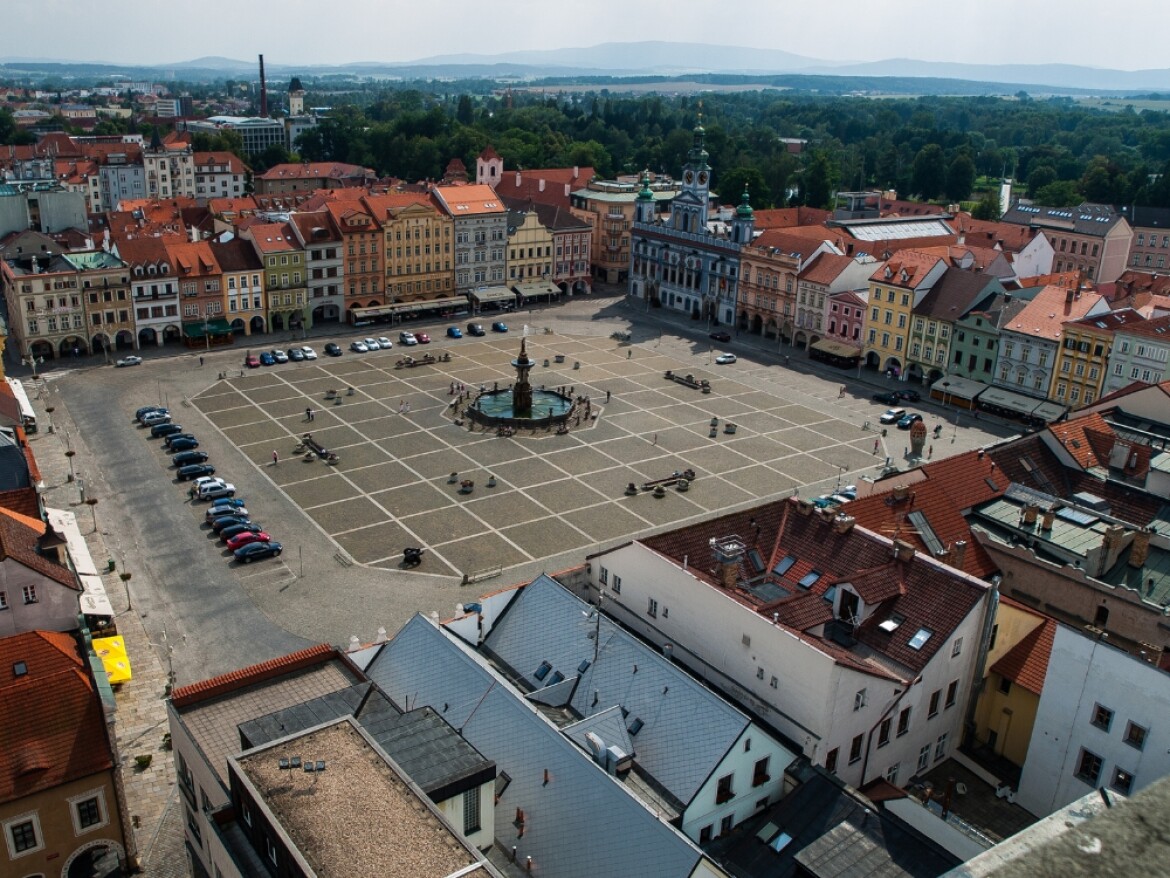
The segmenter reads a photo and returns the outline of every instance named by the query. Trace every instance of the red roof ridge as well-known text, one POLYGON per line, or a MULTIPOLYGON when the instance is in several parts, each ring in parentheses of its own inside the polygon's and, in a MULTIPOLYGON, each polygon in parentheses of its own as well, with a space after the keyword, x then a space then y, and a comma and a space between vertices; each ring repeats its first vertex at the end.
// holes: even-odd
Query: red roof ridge
POLYGON ((171 700, 174 707, 181 708, 212 699, 244 687, 269 680, 288 673, 310 667, 340 656, 337 650, 329 644, 317 644, 312 647, 179 688, 172 691, 171 700))

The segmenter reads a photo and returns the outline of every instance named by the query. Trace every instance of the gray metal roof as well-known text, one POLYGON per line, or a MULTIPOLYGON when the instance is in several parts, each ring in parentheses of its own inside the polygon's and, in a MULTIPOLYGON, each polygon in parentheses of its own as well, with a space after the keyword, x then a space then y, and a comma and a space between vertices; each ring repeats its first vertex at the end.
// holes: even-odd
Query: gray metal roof
POLYGON ((562 732, 580 746, 584 751, 589 752, 589 745, 586 740, 587 733, 591 732, 598 736, 607 746, 618 745, 626 754, 632 754, 635 749, 629 735, 620 707, 615 706, 564 727, 562 732))
POLYGON ((510 778, 496 803, 496 833, 499 843, 508 849, 515 844, 519 861, 531 855, 544 874, 567 878, 592 878, 599 875, 679 876, 690 874, 703 856, 696 846, 653 813, 567 739, 528 702, 468 648, 422 616, 415 616, 382 649, 367 669, 371 678, 399 704, 430 705, 510 778), (518 808, 525 816, 522 836, 516 824, 518 808))
POLYGON ((622 708, 638 766, 683 803, 688 804, 750 723, 747 716, 544 574, 523 589, 494 626, 483 644, 531 687, 538 689, 556 673, 581 676, 570 705, 579 716, 587 717, 615 706, 622 708), (551 667, 543 682, 534 676, 546 661, 551 667), (635 735, 632 731, 639 720, 642 724, 635 735))

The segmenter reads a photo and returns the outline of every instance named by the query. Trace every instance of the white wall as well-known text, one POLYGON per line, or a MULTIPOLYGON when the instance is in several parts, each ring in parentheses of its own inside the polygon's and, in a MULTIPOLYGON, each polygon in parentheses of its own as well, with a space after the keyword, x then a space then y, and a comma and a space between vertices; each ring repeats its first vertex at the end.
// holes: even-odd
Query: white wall
POLYGON ((47 577, 8 556, 0 565, 0 591, 5 592, 8 608, 0 611, 0 637, 33 630, 70 631, 76 629, 78 624, 80 588, 74 589, 47 577), (35 588, 36 602, 26 604, 23 599, 23 589, 27 585, 35 588))
POLYGON ((1111 787, 1118 767, 1135 776, 1130 795, 1170 772, 1170 676, 1156 667, 1063 624, 1057 630, 1018 793, 1017 802, 1040 818, 1078 799, 1096 787, 1111 787), (1102 758, 1101 772, 1094 784, 1076 777, 1083 748, 1102 758), (1125 742, 1127 726, 1131 721, 1150 730, 1141 750, 1125 742), (1108 730, 1097 727, 1092 721, 1098 704, 1115 712, 1108 730))
POLYGON ((463 836, 469 843, 482 850, 489 848, 494 842, 495 796, 495 780, 479 785, 479 819, 480 831, 469 834, 463 834, 464 820, 464 793, 460 793, 441 802, 435 803, 437 808, 451 825, 454 831, 463 836))
MULTIPOLYGON (((672 643, 674 657, 702 678, 711 680, 748 711, 764 719, 803 748, 805 755, 821 766, 831 749, 840 749, 836 772, 845 782, 859 786, 865 780, 884 775, 890 766, 900 763, 899 782, 904 782, 915 773, 920 748, 929 743, 932 749, 928 767, 936 762, 933 748, 941 734, 948 734, 945 755, 957 744, 978 650, 984 603, 977 605, 928 665, 895 710, 889 744, 879 749, 876 727, 903 687, 889 678, 844 667, 813 645, 741 604, 721 589, 711 586, 637 542, 593 559, 591 574, 596 588, 601 567, 609 573, 603 609, 656 644, 672 643), (901 738, 896 735, 898 710, 911 706, 910 730, 901 738), (863 735, 863 758, 849 763, 850 744, 857 734, 863 735), (944 708, 946 689, 952 680, 960 681, 954 707, 944 708), (941 689, 938 716, 927 719, 930 693, 941 689), (951 657, 951 643, 960 635, 965 641, 959 657, 951 657), (646 614, 650 598, 659 602, 656 619, 646 614), (865 688, 864 706, 855 711, 855 696, 865 688), (615 574, 621 578, 621 593, 612 591, 615 574), (864 746, 872 748, 866 760, 864 746)), ((912 563, 934 563, 920 556, 912 563)))
MULTIPOLYGON (((172 749, 175 755, 175 769, 178 776, 180 769, 180 756, 193 777, 195 805, 191 810, 202 835, 202 841, 196 839, 187 824, 186 815, 182 817, 185 836, 191 848, 198 853, 205 869, 210 872, 210 857, 214 846, 209 843, 214 834, 207 818, 207 812, 202 808, 201 793, 205 793, 212 811, 230 802, 230 794, 223 786, 206 758, 187 731, 174 707, 168 702, 169 730, 171 734, 172 749)), ((190 807, 184 792, 179 789, 180 806, 185 809, 190 807)), ((183 782, 177 778, 176 783, 182 788, 183 782)))

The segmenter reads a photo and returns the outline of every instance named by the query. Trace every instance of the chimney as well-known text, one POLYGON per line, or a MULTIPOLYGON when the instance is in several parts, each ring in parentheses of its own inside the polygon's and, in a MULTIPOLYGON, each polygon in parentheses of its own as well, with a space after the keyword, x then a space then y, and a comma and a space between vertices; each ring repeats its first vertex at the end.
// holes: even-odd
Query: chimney
POLYGON ((812 513, 814 506, 812 502, 805 499, 800 499, 797 504, 797 510, 801 515, 806 517, 812 513))
POLYGON ((894 541, 894 546, 895 560, 905 563, 909 563, 915 556, 915 549, 913 545, 905 541, 899 539, 894 541))
POLYGON ((1139 569, 1143 567, 1148 557, 1151 535, 1150 529, 1142 528, 1135 532, 1130 550, 1128 565, 1133 568, 1139 569))
POLYGON ((895 484, 892 492, 894 500, 899 502, 905 500, 909 495, 909 488, 904 484, 895 484))
POLYGON ((564 189, 564 194, 566 198, 569 198, 571 193, 571 184, 566 183, 564 189))
POLYGON ((834 529, 839 534, 847 534, 852 530, 856 520, 854 517, 846 515, 838 515, 834 522, 834 529))
POLYGON ((267 96, 266 81, 263 55, 261 54, 259 58, 260 92, 260 113, 261 117, 268 117, 267 100, 267 96))
POLYGON ((542 177, 538 182, 538 191, 543 193, 545 189, 545 181, 542 177))
POLYGON ((1039 506, 1029 503, 1024 506, 1023 513, 1023 522, 1025 526, 1031 526, 1035 525, 1039 512, 1039 506))
POLYGON ((520 171, 515 172, 515 185, 518 189, 522 184, 522 175, 520 171))
POLYGON ((958 540, 952 543, 950 565, 957 569, 962 569, 964 563, 967 546, 967 541, 963 540, 958 540))
POLYGON ((572 178, 577 179, 579 175, 580 171, 579 166, 574 166, 573 171, 572 178))
POLYGON ((1041 525, 1041 530, 1047 532, 1052 530, 1056 513, 1055 508, 1049 507, 1044 512, 1041 525))
POLYGON ((1066 293, 1066 305, 1071 305, 1074 300, 1074 296, 1075 294, 1074 290, 1070 289, 1066 293))
POLYGON ((729 590, 733 590, 736 586, 738 579, 738 560, 726 560, 720 566, 720 578, 722 586, 729 590))

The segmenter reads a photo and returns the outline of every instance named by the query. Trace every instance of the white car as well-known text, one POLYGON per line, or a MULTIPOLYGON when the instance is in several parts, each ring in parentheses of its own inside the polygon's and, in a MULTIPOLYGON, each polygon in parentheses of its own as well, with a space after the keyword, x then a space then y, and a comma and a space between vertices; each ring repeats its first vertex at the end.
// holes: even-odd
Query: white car
POLYGON ((369 348, 363 341, 353 341, 349 346, 351 351, 358 352, 368 352, 369 348))
POLYGON ((879 419, 880 423, 885 424, 891 424, 896 422, 906 415, 906 410, 903 408, 891 408, 882 414, 879 419))
POLYGON ((316 360, 318 356, 317 352, 310 346, 305 346, 301 348, 306 360, 316 360))
POLYGON ((725 353, 715 358, 715 364, 732 364, 737 362, 737 356, 730 353, 725 353))
POLYGON ((383 349, 391 349, 393 345, 391 341, 386 337, 380 337, 377 339, 379 346, 383 349))
POLYGON ((142 358, 136 355, 132 355, 116 360, 116 367, 126 367, 140 365, 142 362, 142 358))
POLYGON ((199 499, 204 500, 214 499, 222 497, 230 497, 234 496, 236 490, 234 484, 222 483, 205 484, 198 489, 198 495, 199 499))
POLYGON ((285 351, 279 349, 275 349, 270 352, 277 364, 284 364, 289 362, 289 357, 285 351))
POLYGON ((412 346, 418 344, 418 341, 412 332, 402 331, 400 333, 399 340, 402 345, 412 346))
POLYGON ((192 484, 195 489, 199 490, 203 487, 210 484, 224 484, 226 483, 224 479, 220 477, 208 476, 204 476, 193 480, 192 484))
POLYGON ((381 346, 378 340, 373 338, 367 338, 362 340, 369 351, 374 351, 379 350, 381 346))

